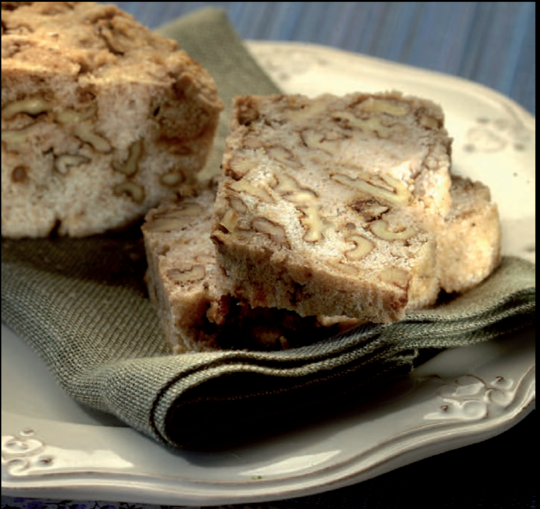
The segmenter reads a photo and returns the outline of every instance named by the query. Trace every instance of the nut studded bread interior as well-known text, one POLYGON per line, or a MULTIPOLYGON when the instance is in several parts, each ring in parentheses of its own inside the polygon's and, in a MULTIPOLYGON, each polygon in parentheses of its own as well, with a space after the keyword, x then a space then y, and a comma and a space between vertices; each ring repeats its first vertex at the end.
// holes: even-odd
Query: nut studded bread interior
MULTIPOLYGON (((329 337, 359 324, 357 320, 337 316, 301 317, 296 313, 277 308, 253 308, 227 294, 226 280, 216 261, 215 250, 209 236, 213 215, 215 189, 211 187, 202 191, 198 197, 179 199, 165 203, 148 213, 143 230, 149 268, 146 276, 149 293, 160 319, 164 333, 174 353, 223 349, 279 349, 297 346, 329 337)), ((437 256, 441 285, 448 291, 464 291, 477 284, 491 273, 499 261, 500 228, 496 206, 490 202, 489 192, 484 185, 460 177, 452 176, 452 207, 447 216, 430 223, 430 227, 437 237, 437 256)))
POLYGON ((231 293, 255 306, 278 307, 295 311, 302 315, 340 315, 377 322, 388 322, 402 319, 406 308, 424 307, 434 302, 439 292, 435 238, 417 218, 423 215, 445 216, 450 208, 450 141, 444 128, 442 109, 428 101, 391 93, 378 95, 352 94, 342 97, 327 95, 312 99, 301 96, 242 97, 236 100, 231 132, 223 160, 223 179, 219 185, 212 238, 217 247, 218 261, 229 277, 231 293))
POLYGON ((196 199, 192 198, 163 204, 148 213, 142 228, 148 263, 148 269, 146 277, 150 297, 157 311, 166 338, 174 353, 210 350, 217 348, 215 331, 206 317, 210 301, 219 299, 221 295, 217 285, 219 270, 215 263, 215 257, 206 227, 212 219, 214 194, 211 190, 206 190, 196 199))
POLYGON ((182 199, 165 203, 150 211, 142 228, 149 267, 146 277, 150 297, 157 311, 166 338, 174 353, 214 350, 219 348, 234 349, 280 349, 295 346, 327 337, 355 325, 354 321, 311 317, 303 318, 295 313, 284 310, 267 308, 254 308, 233 298, 225 293, 222 273, 216 262, 214 246, 209 237, 210 227, 212 223, 215 189, 204 189, 198 197, 182 199))
POLYGON ((2 235, 12 237, 47 236, 55 227, 61 235, 83 236, 126 225, 166 198, 188 187, 204 164, 211 146, 222 105, 212 79, 203 68, 177 47, 176 43, 158 36, 112 5, 101 5, 91 2, 6 2, 2 7, 2 235))

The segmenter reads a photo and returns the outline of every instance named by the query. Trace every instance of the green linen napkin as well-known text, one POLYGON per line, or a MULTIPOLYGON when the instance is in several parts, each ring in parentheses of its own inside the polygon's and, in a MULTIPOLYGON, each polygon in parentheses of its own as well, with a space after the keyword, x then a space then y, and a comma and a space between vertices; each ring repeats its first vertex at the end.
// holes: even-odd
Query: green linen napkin
MULTIPOLYGON (((174 447, 198 447, 205 443, 218 444, 234 435, 246 434, 264 424, 275 426, 306 409, 329 410, 335 399, 358 401, 382 384, 406 375, 425 352, 486 341, 533 324, 535 307, 535 272, 532 264, 516 258, 504 258, 498 270, 485 283, 462 297, 446 301, 433 309, 409 314, 406 320, 389 326, 365 326, 329 340, 281 352, 227 351, 170 355, 143 281, 146 263, 139 226, 127 231, 79 239, 2 240, 2 320, 33 347, 66 392, 78 402, 113 415, 161 443, 174 447)), ((212 73, 227 105, 235 94, 270 93, 278 90, 253 61, 221 12, 212 9, 193 14, 161 30, 174 39, 212 73)), ((218 165, 229 121, 225 114, 210 167, 218 165)))

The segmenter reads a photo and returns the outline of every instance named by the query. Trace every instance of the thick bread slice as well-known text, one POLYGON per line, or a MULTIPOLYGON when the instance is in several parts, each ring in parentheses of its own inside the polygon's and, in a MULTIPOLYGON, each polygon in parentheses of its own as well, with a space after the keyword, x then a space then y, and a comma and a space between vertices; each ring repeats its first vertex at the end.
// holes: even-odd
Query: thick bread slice
POLYGON ((219 186, 212 238, 217 247, 218 261, 229 277, 231 294, 256 306, 285 308, 303 315, 339 315, 377 322, 388 322, 402 319, 406 308, 423 307, 434 302, 439 292, 434 235, 426 231, 418 217, 422 215, 446 215, 450 207, 450 140, 443 126, 443 114, 439 107, 428 101, 390 93, 377 95, 353 94, 342 97, 326 95, 313 99, 300 96, 241 97, 235 103, 231 133, 223 160, 223 179, 219 186))
POLYGON ((173 42, 155 34, 113 5, 101 5, 91 2, 3 2, 2 11, 2 234, 9 237, 46 236, 56 227, 61 235, 84 236, 123 226, 142 216, 153 206, 189 186, 204 165, 212 143, 222 105, 211 76, 173 42))
POLYGON ((437 233, 437 259, 439 267, 440 286, 447 292, 462 293, 477 285, 490 275, 500 262, 501 236, 501 228, 497 205, 491 202, 490 191, 485 185, 479 182, 474 182, 469 179, 457 176, 452 176, 451 196, 452 200, 452 207, 446 217, 435 226, 437 233))
MULTIPOLYGON (((223 349, 275 349, 292 347, 328 337, 360 324, 358 320, 337 316, 301 317, 294 312, 273 308, 254 308, 227 295, 226 282, 216 263, 214 246, 208 237, 212 221, 215 193, 214 189, 206 189, 198 197, 165 203, 148 213, 143 229, 148 262, 147 283, 150 296, 160 318, 164 333, 174 353, 223 349)), ((496 205, 490 203, 489 192, 482 184, 453 175, 451 191, 453 200, 451 209, 445 218, 429 224, 438 242, 437 257, 441 282, 447 291, 464 291, 478 283, 492 272, 499 260, 500 231, 496 205)))
POLYGON ((325 327, 316 317, 303 318, 295 313, 284 310, 265 308, 252 308, 226 294, 223 283, 223 276, 216 262, 214 245, 208 236, 212 222, 215 190, 206 189, 197 197, 165 203, 150 211, 142 228, 149 267, 146 278, 150 297, 157 311, 166 338, 174 353, 223 349, 279 349, 292 347, 321 339, 354 326, 355 322, 334 320, 325 327))
POLYGON ((206 190, 199 197, 164 203, 148 212, 142 227, 148 264, 146 279, 150 297, 158 314, 166 338, 174 353, 216 349, 215 332, 206 317, 210 300, 219 301, 221 294, 216 284, 219 277, 219 269, 215 263, 215 257, 208 235, 208 227, 213 211, 214 193, 210 190, 206 190))

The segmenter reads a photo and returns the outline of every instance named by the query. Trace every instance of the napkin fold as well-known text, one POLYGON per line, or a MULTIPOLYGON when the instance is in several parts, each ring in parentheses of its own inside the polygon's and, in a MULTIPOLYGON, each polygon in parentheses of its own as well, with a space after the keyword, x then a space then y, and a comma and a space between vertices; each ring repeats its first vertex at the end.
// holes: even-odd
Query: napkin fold
MULTIPOLYGON (((161 443, 173 447, 195 447, 205 443, 219 443, 237 434, 250 434, 260 426, 282 422, 305 409, 327 411, 336 399, 357 401, 380 386, 407 374, 426 353, 488 340, 533 325, 535 314, 535 266, 519 258, 504 258, 495 273, 480 286, 460 297, 442 302, 435 308, 408 314, 405 320, 395 324, 364 326, 331 339, 294 349, 276 352, 225 351, 171 355, 162 335, 158 318, 148 298, 143 278, 147 263, 139 226, 123 232, 78 239, 65 238, 2 240, 2 320, 34 349, 66 392, 77 402, 111 414, 161 443)), ((220 10, 204 9, 163 28, 160 32, 175 39, 214 76, 221 96, 229 108, 233 95, 274 93, 278 89, 258 67, 220 10)), ((218 169, 229 120, 229 109, 222 118, 215 149, 208 167, 210 172, 218 169)))

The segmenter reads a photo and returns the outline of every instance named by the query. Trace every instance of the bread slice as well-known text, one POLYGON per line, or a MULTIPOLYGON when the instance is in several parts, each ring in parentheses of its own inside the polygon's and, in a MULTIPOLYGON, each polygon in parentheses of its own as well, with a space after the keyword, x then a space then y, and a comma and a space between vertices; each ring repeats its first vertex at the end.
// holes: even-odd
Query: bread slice
POLYGON ((56 228, 61 235, 84 236, 123 226, 142 216, 153 206, 189 186, 204 165, 212 143, 222 105, 211 76, 173 42, 151 32, 115 6, 86 2, 2 2, 2 235, 12 237, 44 237, 56 228))
POLYGON ((210 301, 219 301, 221 294, 216 285, 219 275, 219 269, 215 263, 215 257, 208 235, 207 226, 211 220, 213 209, 214 193, 207 189, 197 198, 162 203, 158 208, 152 210, 147 214, 142 228, 148 264, 148 270, 146 276, 149 295, 156 308, 165 336, 174 353, 180 353, 184 351, 203 351, 217 348, 215 341, 215 331, 206 317, 210 301))
POLYGON ((272 350, 294 347, 325 338, 354 326, 355 322, 335 319, 324 325, 315 317, 303 318, 290 311, 267 308, 253 308, 227 294, 223 282, 223 276, 216 262, 214 246, 209 237, 213 216, 215 189, 204 189, 198 197, 182 199, 165 203, 150 211, 142 228, 149 267, 146 277, 150 297, 157 311, 167 341, 174 353, 223 349, 244 349, 272 350))
POLYGON ((212 238, 217 247, 218 261, 229 277, 231 294, 255 306, 284 308, 303 315, 338 315, 376 322, 389 322, 402 319, 405 310, 429 305, 435 301, 439 291, 435 239, 417 218, 423 215, 445 216, 450 208, 450 141, 444 128, 442 110, 431 102, 394 93, 369 95, 351 94, 341 97, 326 95, 311 99, 301 96, 278 95, 265 97, 249 96, 238 98, 235 103, 231 132, 223 160, 223 179, 219 185, 212 238))
POLYGON ((452 176, 451 196, 452 206, 449 212, 442 220, 438 219, 430 228, 437 233, 437 262, 439 266, 439 275, 441 288, 450 293, 463 293, 477 285, 490 275, 500 262, 501 252, 501 228, 497 205, 491 202, 490 191, 482 182, 474 182, 469 179, 457 176, 452 176))
MULTIPOLYGON (((181 199, 165 203, 148 213, 143 230, 149 268, 146 276, 149 293, 160 319, 165 336, 174 353, 223 349, 281 349, 303 345, 330 337, 360 324, 360 320, 339 316, 301 317, 296 313, 282 309, 270 308, 253 308, 227 294, 227 282, 216 261, 214 246, 209 237, 213 216, 215 190, 212 186, 203 190, 198 197, 181 199)), ((441 283, 447 291, 464 291, 487 277, 497 265, 499 257, 500 231, 496 206, 490 202, 488 189, 480 183, 453 176, 451 191, 453 200, 451 210, 446 217, 426 225, 437 238, 437 260, 441 283)))

